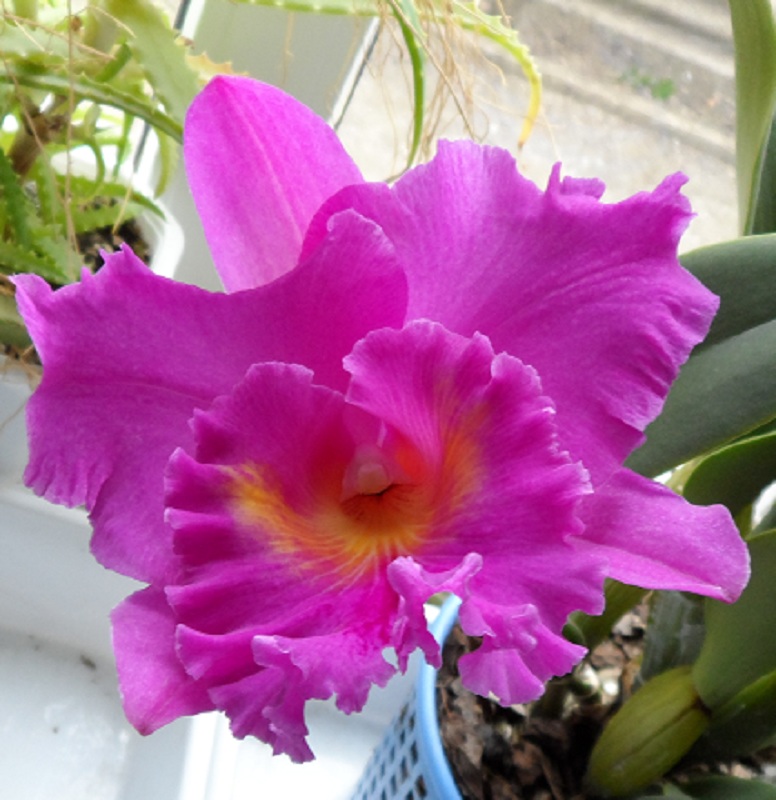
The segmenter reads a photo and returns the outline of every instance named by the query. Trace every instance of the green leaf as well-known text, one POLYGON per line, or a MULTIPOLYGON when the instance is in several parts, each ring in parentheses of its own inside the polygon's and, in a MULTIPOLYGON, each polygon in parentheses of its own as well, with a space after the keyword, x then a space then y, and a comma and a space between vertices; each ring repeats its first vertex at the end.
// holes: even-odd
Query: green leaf
POLYGON ((453 21, 462 29, 471 31, 493 41, 513 57, 521 67, 530 87, 529 105, 518 143, 521 147, 529 137, 540 111, 542 92, 541 76, 528 47, 521 43, 517 32, 503 21, 503 17, 485 14, 475 2, 465 2, 457 0, 452 5, 453 21))
POLYGON ((762 490, 776 479, 776 431, 730 444, 702 460, 689 476, 682 491, 683 496, 692 503, 702 505, 723 503, 735 518, 756 500, 762 490))
POLYGON ((572 613, 564 633, 568 638, 586 647, 591 650, 607 638, 611 632, 612 628, 621 617, 639 603, 646 594, 647 590, 608 579, 605 584, 605 608, 602 614, 593 616, 579 612, 572 613))
POLYGON ((736 122, 736 150, 739 212, 742 232, 749 233, 753 228, 753 216, 760 184, 764 150, 776 104, 776 32, 770 0, 729 0, 735 48, 737 117, 736 122))
POLYGON ((28 248, 31 242, 31 238, 27 218, 29 204, 21 185, 18 177, 14 171, 10 161, 4 152, 0 149, 0 198, 5 208, 4 217, 10 225, 10 237, 23 247, 28 248))
POLYGON ((418 154, 422 142, 423 126, 425 115, 425 64, 424 51, 427 46, 425 42, 425 34, 423 30, 414 5, 410 0, 387 0, 389 6, 399 25, 410 59, 413 78, 413 122, 411 142, 406 164, 407 169, 413 164, 418 154))
POLYGON ((71 210, 72 219, 75 232, 79 234, 119 225, 126 220, 133 219, 143 213, 144 207, 137 203, 128 200, 120 205, 97 205, 93 207, 71 210))
POLYGON ((0 82, 12 85, 17 84, 24 87, 67 96, 71 89, 78 100, 88 100, 113 107, 146 121, 153 127, 178 141, 182 141, 182 126, 180 122, 164 112, 150 99, 130 93, 111 84, 102 84, 84 75, 72 75, 68 77, 27 68, 0 70, 0 82))
POLYGON ((51 261, 47 256, 32 250, 24 248, 15 243, 0 240, 0 270, 6 274, 23 273, 33 273, 39 275, 51 283, 58 284, 68 283, 71 279, 69 273, 62 270, 60 265, 51 261))
POLYGON ((174 32, 159 9, 147 0, 104 0, 104 6, 107 12, 119 20, 131 30, 132 36, 128 43, 137 61, 142 67, 148 80, 170 116, 181 126, 188 108, 200 88, 196 74, 187 63, 185 47, 176 39, 174 32))
POLYGON ((158 152, 157 156, 158 172, 153 189, 155 196, 160 197, 167 187, 172 177, 179 162, 180 154, 180 147, 169 137, 161 135, 157 136, 158 152))
POLYGON ((773 587, 776 580, 776 531, 770 531, 749 539, 752 572, 750 582, 737 602, 730 605, 715 600, 706 600, 706 635, 702 650, 693 668, 693 675, 699 693, 705 705, 714 712, 751 684, 776 670, 776 637, 773 633, 773 625, 776 618, 776 592, 773 587))
POLYGON ((729 776, 711 776, 698 779, 682 785, 682 789, 688 796, 697 800, 776 800, 776 787, 754 780, 750 780, 729 776))
POLYGON ((776 319, 695 354, 684 367, 671 391, 662 414, 647 428, 647 442, 628 459, 628 466, 643 474, 654 476, 735 439, 776 417, 776 371, 773 367, 776 350, 776 319))
POLYGON ((680 788, 673 784, 667 784, 663 789, 663 797, 675 798, 675 800, 679 800, 690 797, 689 796, 679 789, 680 788))
POLYGON ((69 54, 69 46, 67 37, 53 32, 49 29, 36 24, 31 24, 18 19, 12 21, 5 17, 0 17, 0 55, 5 65, 26 60, 34 60, 44 63, 60 63, 67 59, 69 54))
POLYGON ((590 757, 588 776, 592 786, 605 796, 626 796, 643 790, 659 779, 684 756, 708 725, 708 716, 700 704, 689 667, 683 666, 668 671, 652 679, 630 697, 610 720, 594 747, 590 757))
POLYGON ((382 12, 382 7, 379 0, 237 0, 239 4, 248 5, 278 7, 288 11, 306 13, 317 13, 331 15, 366 16, 371 17, 380 16, 382 12))
POLYGON ((82 264, 82 257, 68 241, 64 232, 54 226, 46 226, 36 233, 35 247, 37 252, 56 267, 51 273, 53 282, 64 284, 78 281, 82 264), (61 276, 58 280, 55 275, 61 276))
POLYGON ((776 670, 760 678, 742 690, 713 713, 709 727, 704 735, 697 743, 690 757, 709 762, 731 759, 753 753, 768 745, 776 735, 776 670))
POLYGON ((38 208, 38 216, 43 223, 52 223, 61 205, 61 201, 56 180, 56 173, 47 158, 43 156, 36 159, 27 176, 35 183, 38 208))
POLYGON ((671 591, 661 591, 654 596, 644 643, 644 653, 639 675, 639 681, 645 681, 676 666, 691 664, 695 661, 702 646, 704 635, 703 597, 671 591))
POLYGON ((776 372, 772 365, 776 344, 776 235, 748 237, 694 251, 682 257, 682 263, 713 291, 721 296, 721 306, 707 339, 698 346, 681 372, 670 393, 663 412, 648 428, 646 443, 629 458, 628 466, 645 475, 656 475, 729 442, 776 418, 776 372))
POLYGON ((776 234, 748 236, 696 249, 681 256, 681 264, 692 273, 707 287, 721 298, 721 304, 707 337, 696 349, 697 353, 719 342, 776 318, 776 234))
POLYGON ((772 121, 762 156, 759 182, 750 215, 751 223, 748 232, 755 234, 768 233, 776 231, 776 116, 772 121))
POLYGON ((102 224, 112 224, 117 220, 129 218, 127 214, 122 211, 123 203, 130 202, 137 205, 143 210, 148 211, 162 218, 164 214, 160 207, 150 198, 137 190, 128 186, 122 180, 112 181, 105 180, 98 182, 83 176, 71 175, 67 178, 58 175, 57 180, 61 192, 64 193, 65 187, 69 187, 70 197, 69 206, 85 204, 95 201, 103 201, 108 198, 119 202, 107 208, 112 209, 113 220, 102 224))
POLYGON ((0 342, 14 347, 20 350, 30 347, 32 343, 21 317, 17 310, 14 298, 9 295, 0 293, 0 342))

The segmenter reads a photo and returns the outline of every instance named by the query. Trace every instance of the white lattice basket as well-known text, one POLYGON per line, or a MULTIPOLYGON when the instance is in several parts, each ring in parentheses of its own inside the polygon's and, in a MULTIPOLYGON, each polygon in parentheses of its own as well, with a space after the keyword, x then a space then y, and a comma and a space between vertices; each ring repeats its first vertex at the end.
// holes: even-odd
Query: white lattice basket
MULTIPOLYGON (((425 663, 421 668, 414 688, 367 764, 352 800, 461 800, 440 737, 436 701, 436 670, 425 663)), ((444 642, 457 617, 459 601, 453 597, 443 607, 430 629, 440 644, 444 642)))

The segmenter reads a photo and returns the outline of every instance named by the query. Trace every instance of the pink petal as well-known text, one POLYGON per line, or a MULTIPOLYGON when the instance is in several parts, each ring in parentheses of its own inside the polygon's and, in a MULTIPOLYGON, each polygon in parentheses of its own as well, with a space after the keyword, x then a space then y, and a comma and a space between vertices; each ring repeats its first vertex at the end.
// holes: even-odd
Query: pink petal
POLYGON ((415 649, 421 648, 428 663, 436 667, 441 667, 440 647, 427 627, 424 608, 430 597, 441 592, 448 592, 461 597, 470 595, 469 585, 471 578, 481 570, 483 559, 478 553, 469 553, 459 565, 445 572, 434 573, 426 570, 411 557, 399 557, 388 566, 387 574, 390 584, 400 597, 399 611, 392 635, 392 642, 398 655, 400 670, 405 671, 410 656, 415 649))
POLYGON ((325 234, 326 216, 350 207, 377 221, 395 246, 408 276, 410 297, 408 319, 430 318, 467 337, 478 331, 490 337, 495 349, 507 351, 538 370, 544 390, 557 407, 559 431, 565 447, 590 470, 594 483, 605 480, 643 440, 643 430, 659 412, 672 381, 694 345, 705 336, 718 301, 679 265, 676 256, 677 243, 690 218, 688 202, 679 192, 685 178, 674 175, 656 189, 611 206, 598 201, 603 187, 598 181, 561 180, 556 169, 545 193, 519 174, 509 153, 464 142, 441 143, 438 154, 429 164, 408 172, 390 193, 382 186, 363 185, 345 188, 326 203, 312 223, 304 249, 310 248, 325 234))
POLYGON ((286 753, 294 762, 300 763, 312 760, 314 756, 306 741, 308 730, 304 720, 305 696, 294 691, 297 687, 282 668, 270 668, 253 673, 233 683, 215 687, 210 691, 214 701, 228 716, 233 734, 240 739, 250 734, 272 746, 274 754, 286 753))
POLYGON ((236 736, 255 735, 297 760, 309 759, 303 715, 304 701, 336 694, 339 707, 349 712, 362 706, 371 683, 383 684, 394 670, 382 657, 397 601, 377 572, 350 571, 340 501, 344 474, 355 447, 351 429, 363 430, 358 409, 346 410, 343 395, 313 383, 309 370, 284 364, 262 364, 252 367, 231 395, 219 398, 207 412, 196 413, 194 424, 196 446, 192 455, 179 450, 171 460, 168 481, 169 520, 175 531, 175 548, 185 567, 184 578, 166 591, 179 623, 179 653, 188 673, 205 683, 214 702, 230 716, 236 736))
POLYGON ((307 636, 298 639, 276 636, 256 636, 253 641, 253 652, 257 664, 269 667, 276 666, 282 668, 287 675, 299 675, 296 693, 312 698, 325 699, 336 694, 338 708, 348 714, 359 711, 363 708, 372 685, 384 686, 395 673, 395 668, 385 661, 380 650, 369 644, 369 630, 363 631, 355 624, 351 630, 320 636, 307 636), (291 664, 299 671, 291 671, 291 664))
MULTIPOLYGON (((379 417, 424 456, 434 514, 410 559, 398 559, 388 568, 389 581, 402 598, 399 619, 394 629, 394 642, 401 661, 418 644, 433 658, 435 651, 416 620, 421 602, 439 590, 453 591, 463 598, 461 616, 466 632, 488 638, 490 645, 482 653, 505 649, 525 654, 525 669, 566 668, 581 657, 582 651, 563 642, 559 635, 570 612, 580 608, 596 614, 601 609, 603 573, 594 553, 577 550, 569 539, 583 531, 574 509, 588 489, 584 473, 558 447, 553 410, 532 370, 507 355, 495 356, 483 336, 468 340, 429 323, 415 322, 400 331, 384 330, 370 334, 345 361, 354 376, 347 399, 379 417), (528 653, 535 647, 534 628, 544 628, 557 634, 544 636, 548 650, 541 659, 528 653)), ((533 686, 549 677, 544 672, 529 683, 533 686)))
MULTIPOLYGON (((362 706, 371 683, 383 684, 393 670, 381 656, 386 645, 395 644, 402 668, 410 651, 419 644, 434 657, 425 635, 422 602, 439 589, 455 589, 464 596, 464 611, 475 624, 484 619, 495 649, 534 647, 533 629, 543 624, 560 632, 570 609, 599 610, 603 577, 595 561, 565 541, 582 530, 573 510, 587 489, 583 472, 558 449, 551 410, 533 371, 507 356, 495 357, 485 338, 466 340, 429 323, 415 323, 400 331, 382 328, 362 341, 345 363, 354 376, 347 398, 313 383, 309 371, 277 363, 253 366, 233 392, 194 417, 195 449, 192 455, 179 451, 171 461, 168 483, 169 518, 186 579, 166 591, 180 623, 180 655, 190 674, 207 683, 212 700, 229 713, 237 735, 255 734, 296 758, 306 758, 301 700, 337 695, 339 707, 350 712, 362 706), (371 460, 388 474, 395 459, 397 480, 409 481, 395 501, 402 520, 382 528, 363 527, 347 510, 350 465, 370 468, 371 460), (531 632, 507 633, 500 619, 530 619, 531 632), (255 675, 245 652, 250 637, 255 675), (354 437, 379 435, 369 443, 354 437), (391 564, 392 554, 407 554, 391 564), (379 418, 383 427, 366 424, 379 418)), ((555 655, 525 657, 526 670, 556 665, 579 650, 546 637, 555 655)))
POLYGON ((688 591, 731 602, 739 596, 749 577, 748 550, 727 510, 720 505, 705 507, 693 506, 664 486, 623 469, 583 501, 580 514, 585 522, 585 535, 579 546, 591 546, 608 562, 607 571, 610 576, 624 582, 648 588, 688 591))
POLYGON ((175 620, 162 592, 150 587, 131 595, 112 612, 113 638, 121 694, 127 718, 140 733, 148 734, 179 717, 212 710, 213 706, 203 686, 187 675, 176 655, 174 644, 175 620))
POLYGON ((44 380, 28 406, 31 458, 26 475, 28 484, 52 501, 75 505, 86 503, 95 526, 94 553, 107 566, 140 579, 162 581, 174 571, 169 532, 163 521, 163 471, 172 451, 191 442, 188 421, 195 408, 207 407, 215 396, 229 392, 253 362, 270 360, 304 363, 315 370, 318 381, 344 386, 347 378, 340 361, 356 341, 375 324, 397 324, 403 317, 406 291, 389 246, 374 225, 349 212, 334 218, 328 237, 301 267, 268 287, 232 295, 214 294, 156 277, 128 249, 111 257, 96 276, 85 274, 81 283, 53 292, 36 276, 16 277, 20 307, 44 362, 44 380))
POLYGON ((331 195, 343 186, 363 181, 359 171, 329 126, 309 109, 280 90, 244 77, 215 77, 192 103, 185 123, 184 150, 189 181, 219 275, 229 292, 265 284, 296 267, 304 234, 315 211, 331 195))
POLYGON ((570 643, 557 632, 551 631, 537 619, 532 617, 528 608, 526 615, 514 617, 508 621, 511 628, 522 633, 525 640, 518 646, 497 646, 497 639, 490 637, 485 638, 481 647, 459 659, 459 668, 463 684, 472 691, 483 696, 493 693, 503 706, 532 701, 544 693, 546 682, 553 677, 568 674, 586 653, 585 648, 570 643))

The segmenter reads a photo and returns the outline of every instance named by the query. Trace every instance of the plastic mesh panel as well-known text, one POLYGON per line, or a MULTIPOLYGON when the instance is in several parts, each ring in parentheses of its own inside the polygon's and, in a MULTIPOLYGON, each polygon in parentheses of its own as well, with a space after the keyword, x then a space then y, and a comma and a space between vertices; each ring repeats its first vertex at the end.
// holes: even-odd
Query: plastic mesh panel
POLYGON ((352 800, 433 800, 429 794, 423 777, 416 734, 415 698, 414 693, 403 707, 387 731, 382 741, 375 750, 366 767, 352 800))

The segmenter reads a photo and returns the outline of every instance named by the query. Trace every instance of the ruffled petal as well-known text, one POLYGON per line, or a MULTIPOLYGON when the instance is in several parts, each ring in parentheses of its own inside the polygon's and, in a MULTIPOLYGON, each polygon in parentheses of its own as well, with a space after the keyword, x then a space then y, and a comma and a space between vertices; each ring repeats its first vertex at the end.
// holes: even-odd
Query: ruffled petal
MULTIPOLYGON (((276 666, 299 677, 294 693, 310 698, 324 699, 337 694, 337 708, 348 714, 359 711, 363 708, 372 685, 384 686, 395 673, 395 669, 370 642, 369 631, 361 631, 355 625, 352 629, 327 635, 296 638, 273 636, 258 636, 253 639, 253 653, 257 664, 268 667, 276 666), (299 672, 290 672, 291 664, 299 672)), ((371 616, 368 611, 364 618, 371 616)))
MULTIPOLYGON (((603 567, 595 552, 578 550, 570 540, 583 531, 574 509, 589 490, 584 471, 559 449, 552 408, 533 370, 504 354, 496 356, 483 336, 465 339, 430 323, 414 322, 399 331, 383 330, 370 334, 345 361, 354 376, 347 398, 384 421, 399 441, 408 441, 421 456, 431 512, 408 559, 395 561, 388 569, 389 580, 402 599, 393 640, 402 661, 415 646, 421 646, 433 661, 437 653, 418 623, 419 605, 436 591, 451 590, 463 598, 461 617, 465 632, 484 637, 489 643, 482 653, 504 649, 525 656, 525 669, 562 669, 579 659, 584 651, 563 643, 560 633, 570 611, 580 609, 597 614, 602 604, 603 567), (547 654, 530 656, 536 645, 536 631, 546 629, 547 654)), ((529 682, 534 688, 549 676, 544 671, 529 682)))
POLYGON ((458 566, 445 572, 435 573, 426 570, 411 557, 399 557, 388 566, 387 577, 392 587, 400 597, 397 619, 392 634, 392 643, 398 656, 400 669, 405 671, 410 655, 418 648, 422 649, 427 662, 437 668, 441 666, 441 654, 439 645, 427 627, 424 607, 429 598, 437 593, 448 592, 461 597, 470 595, 469 584, 471 577, 481 570, 483 559, 478 553, 471 553, 465 557, 458 566))
POLYGON ((195 414, 193 453, 178 451, 171 460, 167 483, 168 518, 175 532, 175 549, 184 566, 183 579, 166 591, 179 623, 179 655, 188 673, 207 685, 212 700, 229 715, 236 736, 255 735, 297 760, 308 760, 303 711, 305 700, 336 695, 339 707, 348 712, 361 708, 371 684, 384 684, 395 670, 382 656, 398 602, 381 574, 369 537, 341 510, 344 475, 357 447, 352 433, 375 430, 362 411, 347 408, 343 395, 312 383, 312 373, 301 367, 275 363, 254 365, 230 395, 218 399, 208 411, 195 414))
POLYGON ((326 216, 350 207, 377 221, 396 247, 408 276, 410 296, 407 319, 429 318, 467 337, 479 331, 489 337, 497 351, 502 349, 537 369, 545 392, 556 404, 561 439, 573 457, 584 462, 595 483, 605 480, 643 440, 643 430, 658 415, 672 381, 694 345, 704 337, 717 307, 717 299, 677 263, 677 243, 691 216, 688 202, 679 191, 685 179, 677 174, 652 191, 613 205, 598 201, 604 187, 599 181, 560 179, 557 168, 545 193, 519 174, 511 154, 464 141, 440 144, 438 155, 428 164, 406 173, 390 194, 383 185, 346 187, 324 205, 310 227, 306 249, 324 236, 326 216))
POLYGON ((179 717, 212 710, 214 706, 203 685, 190 677, 185 671, 175 652, 175 619, 161 589, 150 587, 131 595, 112 612, 113 641, 122 700, 127 718, 140 733, 148 734, 179 717))
POLYGON ((333 219, 326 239, 300 268, 266 287, 231 295, 213 294, 153 275, 128 249, 111 256, 97 275, 84 274, 82 282, 54 292, 37 276, 17 276, 19 305, 44 363, 44 380, 28 405, 31 457, 25 478, 28 484, 52 501, 71 505, 86 504, 95 527, 93 550, 104 565, 148 582, 166 581, 175 571, 169 532, 164 524, 163 475, 166 463, 175 447, 191 445, 188 423, 194 409, 207 407, 217 395, 228 393, 253 362, 273 360, 307 364, 320 382, 343 386, 347 379, 340 359, 375 324, 400 324, 405 312, 406 285, 389 245, 374 224, 348 212, 333 219), (340 321, 333 327, 332 314, 340 321))
POLYGON ((239 738, 251 735, 272 746, 274 754, 287 754, 293 761, 300 763, 312 760, 314 756, 305 738, 309 732, 304 719, 306 697, 294 691, 297 682, 289 679, 288 673, 280 668, 271 668, 255 672, 233 683, 213 687, 210 693, 218 708, 224 710, 230 721, 230 727, 234 735, 239 738))
POLYGON ((475 651, 460 657, 458 664, 463 684, 472 691, 483 696, 494 694, 502 705, 530 702, 543 694, 547 680, 569 673, 587 652, 585 648, 571 643, 556 631, 552 631, 540 621, 533 607, 526 607, 524 613, 507 617, 510 633, 519 632, 521 638, 513 645, 499 645, 495 637, 485 637, 481 646, 475 651))
POLYGON ((330 127, 309 109, 277 88, 244 77, 215 77, 193 102, 186 117, 184 149, 188 178, 217 270, 228 292, 266 284, 297 266, 304 234, 312 216, 325 199, 345 185, 359 183, 364 179, 330 127))
POLYGON ((749 561, 748 550, 727 510, 722 506, 695 507, 662 485, 623 469, 583 501, 580 513, 585 523, 585 534, 579 546, 593 547, 607 563, 607 574, 621 581, 646 588, 688 591, 731 602, 739 596, 749 578, 749 561))

